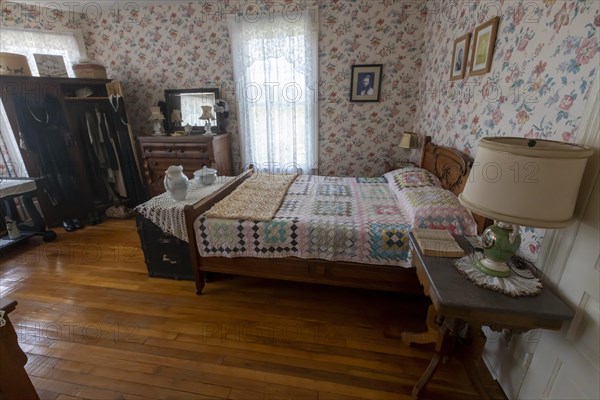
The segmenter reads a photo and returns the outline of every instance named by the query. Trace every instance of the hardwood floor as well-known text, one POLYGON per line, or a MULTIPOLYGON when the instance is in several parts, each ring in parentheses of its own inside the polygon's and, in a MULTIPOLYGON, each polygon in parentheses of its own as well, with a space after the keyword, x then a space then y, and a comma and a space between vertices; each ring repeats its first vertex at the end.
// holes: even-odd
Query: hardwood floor
MULTIPOLYGON (((423 297, 405 297, 395 294, 250 278, 224 278, 208 283, 203 295, 195 296, 193 282, 148 277, 133 220, 111 220, 69 234, 57 228, 58 239, 50 244, 34 238, 0 257, 1 297, 18 301, 18 307, 11 315, 21 346, 29 358, 26 368, 41 398, 66 400, 75 398, 98 399, 302 399, 310 400, 409 399, 412 387, 428 365, 433 349, 431 345, 406 346, 399 339, 403 330, 423 330, 428 301, 423 297)), ((462 365, 451 360, 440 367, 424 393, 426 399, 477 399, 462 365)), ((481 372, 493 399, 506 399, 482 363, 481 372)))

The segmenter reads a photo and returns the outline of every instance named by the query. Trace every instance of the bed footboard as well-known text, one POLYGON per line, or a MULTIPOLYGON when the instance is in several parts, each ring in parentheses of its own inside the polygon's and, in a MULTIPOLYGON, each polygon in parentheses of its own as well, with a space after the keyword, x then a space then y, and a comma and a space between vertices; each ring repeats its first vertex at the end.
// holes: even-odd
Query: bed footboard
POLYGON ((227 183, 221 188, 209 196, 194 204, 190 205, 184 207, 184 213, 187 233, 189 241, 189 250, 192 266, 194 273, 194 277, 196 288, 196 294, 201 294, 205 284, 204 273, 202 266, 202 259, 199 254, 196 242, 196 233, 194 229, 194 222, 198 216, 205 212, 218 202, 227 196, 244 181, 250 177, 254 171, 252 167, 239 175, 233 180, 227 183))

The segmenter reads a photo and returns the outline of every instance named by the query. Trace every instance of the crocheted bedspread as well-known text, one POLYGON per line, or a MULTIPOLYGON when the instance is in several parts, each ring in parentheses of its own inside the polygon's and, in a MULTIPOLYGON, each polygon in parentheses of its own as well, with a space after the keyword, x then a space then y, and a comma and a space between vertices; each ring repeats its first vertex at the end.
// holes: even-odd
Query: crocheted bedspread
POLYGON ((171 197, 169 193, 163 193, 137 206, 135 209, 155 224, 164 232, 172 235, 188 243, 188 238, 185 224, 184 211, 184 206, 194 204, 217 190, 227 182, 236 177, 218 177, 214 184, 207 186, 200 185, 193 180, 190 180, 186 199, 182 201, 176 201, 171 197))
POLYGON ((243 182, 230 194, 225 198, 216 204, 204 214, 207 218, 213 218, 243 219, 257 221, 270 221, 278 210, 289 187, 298 174, 290 175, 285 175, 262 173, 256 173, 243 182))
POLYGON ((287 257, 312 258, 327 260, 410 267, 408 232, 411 227, 405 214, 399 205, 385 178, 358 178, 311 176, 305 175, 297 178, 290 186, 277 212, 271 221, 239 220, 212 218, 201 215, 195 222, 196 238, 200 256, 279 258, 287 257))

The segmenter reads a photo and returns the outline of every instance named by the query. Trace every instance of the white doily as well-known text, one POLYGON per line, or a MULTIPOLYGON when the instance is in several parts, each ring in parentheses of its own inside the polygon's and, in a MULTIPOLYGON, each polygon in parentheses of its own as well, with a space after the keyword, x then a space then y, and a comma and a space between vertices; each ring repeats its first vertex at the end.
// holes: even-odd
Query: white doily
POLYGON ((188 243, 188 238, 185 224, 184 211, 184 207, 195 203, 219 189, 227 182, 236 177, 218 177, 216 182, 209 186, 205 186, 198 184, 195 180, 190 180, 186 199, 182 201, 177 201, 172 198, 169 193, 163 193, 136 207, 137 211, 155 224, 164 232, 172 235, 188 243))
POLYGON ((538 278, 527 279, 519 276, 513 273, 508 277, 504 278, 496 277, 488 275, 479 270, 475 265, 478 260, 483 257, 482 253, 474 253, 454 261, 454 266, 459 272, 476 285, 482 287, 509 295, 514 297, 525 296, 534 296, 540 294, 542 289, 542 284, 538 278))

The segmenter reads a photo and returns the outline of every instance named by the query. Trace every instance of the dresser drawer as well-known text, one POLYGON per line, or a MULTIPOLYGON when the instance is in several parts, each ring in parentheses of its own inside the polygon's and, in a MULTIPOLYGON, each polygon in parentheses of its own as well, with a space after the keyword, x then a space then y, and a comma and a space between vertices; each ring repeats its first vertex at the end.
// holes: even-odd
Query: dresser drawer
POLYGON ((173 143, 153 143, 143 145, 143 156, 146 158, 150 157, 157 158, 208 158, 211 151, 211 143, 194 143, 178 144, 175 147, 173 143))
POLYGON ((201 168, 205 165, 218 169, 218 175, 233 175, 233 169, 231 159, 230 139, 228 133, 215 136, 196 135, 179 137, 165 137, 143 136, 138 137, 138 146, 141 157, 146 185, 150 195, 154 196, 164 192, 163 181, 166 169, 172 165, 182 165, 186 176, 193 179, 193 172, 201 168))
POLYGON ((166 169, 172 165, 182 165, 184 174, 189 178, 193 178, 193 172, 205 166, 210 166, 210 160, 207 158, 185 159, 150 158, 146 159, 151 178, 153 182, 158 181, 162 182, 164 178, 166 169))

